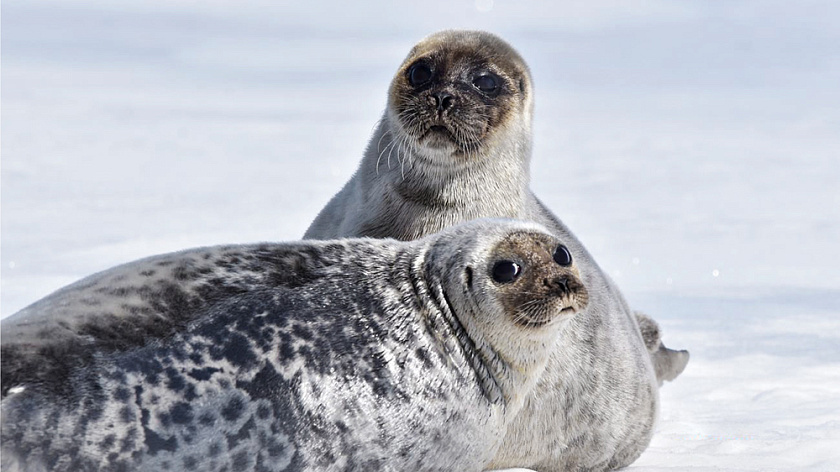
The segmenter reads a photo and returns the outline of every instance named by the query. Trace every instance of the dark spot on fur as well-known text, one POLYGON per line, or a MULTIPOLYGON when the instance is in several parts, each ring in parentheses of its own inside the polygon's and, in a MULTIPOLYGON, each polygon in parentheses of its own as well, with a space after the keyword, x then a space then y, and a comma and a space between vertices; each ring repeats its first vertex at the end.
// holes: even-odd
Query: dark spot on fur
POLYGON ((282 392, 287 391, 292 387, 286 381, 273 367, 270 363, 265 363, 262 369, 256 374, 251 382, 238 381, 236 386, 247 393, 253 399, 262 399, 275 400, 278 395, 282 395, 282 392))
POLYGON ((148 269, 150 270, 144 270, 138 273, 142 276, 146 277, 150 277, 156 274, 156 271, 152 269, 148 269))
POLYGON ((428 354, 425 350, 421 348, 417 348, 414 352, 417 359, 423 362, 424 367, 428 368, 432 367, 432 363, 428 356, 428 354))
POLYGON ((174 435, 168 439, 164 439, 159 435, 153 431, 145 427, 144 426, 145 442, 148 449, 148 454, 152 456, 156 455, 158 452, 162 451, 175 452, 177 449, 177 439, 174 435))
POLYGON ((104 452, 110 449, 115 445, 116 441, 116 436, 113 434, 107 434, 99 444, 100 450, 104 452))
POLYGON ((179 402, 174 405, 170 411, 170 414, 173 422, 179 424, 184 424, 192 422, 193 418, 193 414, 192 407, 190 404, 183 402, 179 402))
POLYGON ((244 403, 241 398, 235 397, 230 399, 226 406, 221 410, 221 414, 224 419, 231 422, 236 421, 242 414, 244 410, 244 403))
POLYGON ((209 446, 208 451, 208 456, 211 457, 217 457, 222 451, 222 445, 219 443, 214 443, 209 446))
POLYGON ((123 406, 120 410, 118 415, 121 422, 127 424, 134 422, 137 419, 132 409, 128 406, 123 406))
MULTIPOLYGON (((311 348, 307 345, 301 345, 298 349, 298 354, 308 360, 312 359, 312 352, 311 348)), ((323 371, 323 363, 317 363, 319 370, 323 371)))
POLYGON ((205 412, 200 415, 198 419, 199 423, 204 426, 209 426, 214 424, 216 419, 210 412, 205 412))
POLYGON ((294 324, 292 328, 292 333, 297 337, 304 340, 309 341, 313 339, 313 334, 311 330, 302 324, 294 324))
POLYGON ((233 456, 231 465, 232 469, 232 472, 242 472, 246 471, 249 465, 249 457, 246 451, 242 451, 237 453, 233 456))
POLYGON ((279 360, 284 363, 293 360, 296 356, 296 352, 290 339, 287 334, 285 337, 287 339, 282 339, 285 333, 281 333, 281 339, 279 349, 279 360))
POLYGON ((240 441, 250 438, 250 431, 255 427, 255 423, 252 417, 240 429, 236 434, 227 435, 228 450, 233 450, 237 446, 240 441))
POLYGON ((127 452, 135 450, 138 431, 136 428, 131 428, 127 433, 125 438, 123 438, 121 447, 119 452, 127 452))
POLYGON ((215 360, 223 358, 227 360, 237 367, 248 367, 254 364, 257 359, 248 339, 241 334, 237 333, 231 333, 224 344, 221 348, 211 350, 211 354, 215 360))
POLYGON ((166 373, 168 380, 167 386, 173 391, 180 392, 185 387, 186 383, 184 378, 175 368, 170 367, 166 369, 166 373))
POLYGON ((168 413, 164 412, 157 414, 158 420, 164 428, 170 428, 172 424, 171 417, 168 413))
POLYGON ((198 463, 198 462, 194 456, 186 456, 183 460, 183 464, 184 470, 191 471, 196 470, 198 463))
POLYGON ((197 395, 194 384, 190 383, 186 387, 185 391, 183 392, 184 400, 188 402, 190 402, 196 399, 197 395))
POLYGON ((172 276, 177 280, 181 281, 185 281, 191 279, 192 275, 189 269, 187 268, 186 263, 182 263, 175 267, 172 271, 172 276))
POLYGON ((118 387, 115 391, 113 395, 114 400, 121 403, 128 401, 131 397, 131 393, 129 389, 125 387, 118 387))
MULTIPOLYGON (((118 464, 119 454, 115 452, 111 453, 107 455, 107 460, 111 467, 115 469, 116 470, 125 470, 123 469, 118 469, 119 465, 118 464)), ((123 463, 122 467, 125 467, 123 463)))

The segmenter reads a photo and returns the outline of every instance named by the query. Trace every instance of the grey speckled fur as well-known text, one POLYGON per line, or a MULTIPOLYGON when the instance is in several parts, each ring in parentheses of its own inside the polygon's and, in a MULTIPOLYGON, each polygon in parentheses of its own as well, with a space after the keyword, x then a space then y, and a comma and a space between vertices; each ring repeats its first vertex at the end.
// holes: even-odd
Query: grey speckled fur
MULTIPOLYGON (((317 239, 357 236, 392 237, 407 241, 477 217, 508 217, 535 221, 545 225, 569 245, 590 294, 590 306, 564 330, 539 384, 508 431, 503 445, 494 461, 494 467, 528 467, 543 470, 608 470, 631 464, 650 442, 658 406, 657 368, 661 379, 673 379, 685 366, 689 353, 661 349, 647 350, 636 319, 618 289, 568 228, 539 201, 529 188, 533 97, 530 73, 522 58, 505 42, 486 32, 445 31, 428 37, 415 46, 397 72, 390 88, 388 105, 357 172, 316 218, 304 236, 317 239), (473 145, 465 152, 456 145, 443 146, 441 138, 428 144, 413 129, 420 127, 414 118, 426 113, 421 121, 438 119, 422 104, 435 103, 429 95, 440 89, 455 94, 456 106, 448 110, 450 122, 471 129, 481 128, 481 119, 457 106, 463 103, 479 103, 465 106, 485 111, 493 101, 481 96, 464 77, 473 77, 470 67, 482 74, 488 69, 502 79, 502 101, 495 102, 506 118, 492 124, 479 147, 473 145), (419 59, 435 63, 435 74, 453 74, 412 91, 407 79, 412 63, 419 59), (412 110, 396 112, 412 99, 412 110), (399 165, 389 166, 392 154, 399 165)), ((649 327, 656 325, 652 319, 645 318, 649 327)))
POLYGON ((532 223, 485 221, 463 225, 411 243, 370 239, 202 248, 145 259, 96 274, 47 297, 2 322, 2 471, 141 471, 479 470, 492 459, 512 418, 546 364, 549 349, 567 317, 557 317, 546 329, 517 330, 503 310, 487 269, 498 256, 495 248, 512 237, 557 242, 544 228, 532 223))

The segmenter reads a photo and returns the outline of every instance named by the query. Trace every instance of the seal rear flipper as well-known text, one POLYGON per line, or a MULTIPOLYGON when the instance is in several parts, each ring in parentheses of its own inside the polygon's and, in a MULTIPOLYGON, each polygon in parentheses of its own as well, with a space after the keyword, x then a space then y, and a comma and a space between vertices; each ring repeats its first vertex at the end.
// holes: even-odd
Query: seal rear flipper
POLYGON ((667 348, 664 344, 660 343, 659 348, 656 352, 652 353, 651 356, 655 369, 657 380, 660 386, 666 381, 672 381, 683 372, 689 360, 690 356, 688 350, 674 350, 667 348))
POLYGON ((649 316, 636 310, 634 314, 638 323, 643 340, 646 347, 651 356, 651 360, 654 366, 657 380, 660 386, 666 381, 672 381, 683 372, 689 360, 689 352, 685 350, 673 350, 666 347, 661 340, 661 332, 658 323, 649 316))

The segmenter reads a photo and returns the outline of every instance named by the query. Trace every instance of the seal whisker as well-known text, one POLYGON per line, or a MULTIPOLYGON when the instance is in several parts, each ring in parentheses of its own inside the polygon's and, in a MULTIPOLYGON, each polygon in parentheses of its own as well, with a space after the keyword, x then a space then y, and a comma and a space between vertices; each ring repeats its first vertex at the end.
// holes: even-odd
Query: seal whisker
MULTIPOLYGON (((381 159, 384 153, 385 152, 392 148, 395 144, 395 140, 391 139, 382 151, 380 152, 376 162, 376 171, 377 175, 379 175, 379 171, 378 171, 381 159)), ((388 161, 389 167, 389 171, 390 169, 390 151, 389 153, 388 161)))
POLYGON ((379 167, 382 156, 385 150, 387 150, 388 146, 393 143, 393 136, 388 142, 384 150, 379 151, 380 146, 382 141, 386 136, 391 135, 391 131, 387 129, 382 135, 379 140, 377 144, 377 149, 379 152, 377 159, 375 168, 377 177, 379 174, 379 167))
POLYGON ((401 139, 400 146, 398 153, 398 159, 400 162, 401 175, 403 182, 405 179, 405 162, 406 158, 405 153, 405 139, 401 139), (402 152, 402 158, 399 157, 402 152))

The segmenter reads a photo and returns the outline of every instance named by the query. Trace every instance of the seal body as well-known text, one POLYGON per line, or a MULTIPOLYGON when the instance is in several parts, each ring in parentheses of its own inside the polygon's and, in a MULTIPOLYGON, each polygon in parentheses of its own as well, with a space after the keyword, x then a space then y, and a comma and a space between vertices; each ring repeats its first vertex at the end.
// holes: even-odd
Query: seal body
POLYGON ((410 240, 474 218, 507 217, 540 222, 569 245, 590 295, 589 307, 565 328, 553 349, 549 365, 522 411, 510 426, 502 446, 492 465, 496 467, 528 467, 540 470, 608 470, 628 465, 640 455, 650 442, 658 406, 658 381, 674 378, 684 368, 689 353, 672 351, 660 344, 658 327, 650 317, 636 318, 620 292, 567 227, 544 206, 529 188, 529 168, 531 148, 532 84, 526 63, 507 43, 487 32, 445 31, 431 35, 415 46, 398 70, 390 87, 387 107, 357 171, 314 220, 304 237, 316 239, 357 236, 388 237, 410 240), (643 340, 638 321, 644 322, 656 339, 643 340))
POLYGON ((506 427, 543 370, 557 332, 589 301, 575 265, 551 256, 560 249, 558 239, 536 224, 498 221, 467 224, 411 243, 371 239, 203 248, 146 259, 99 273, 63 289, 2 321, 2 458, 4 471, 190 470, 211 471, 383 470, 482 470, 497 451, 506 427), (530 292, 527 308, 518 303, 524 290, 530 292))

